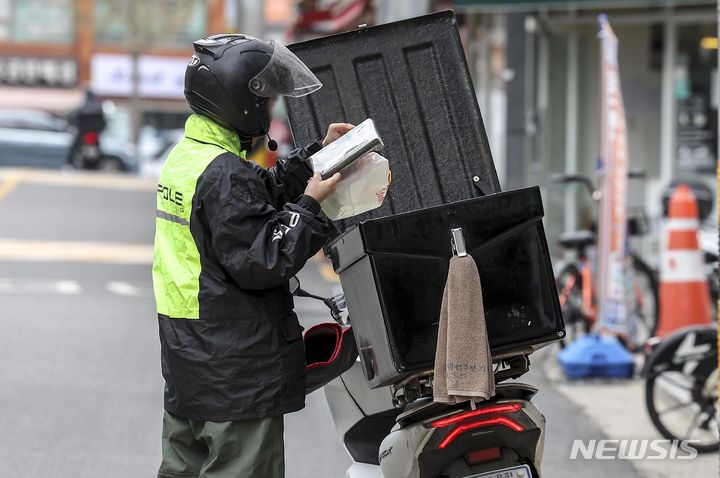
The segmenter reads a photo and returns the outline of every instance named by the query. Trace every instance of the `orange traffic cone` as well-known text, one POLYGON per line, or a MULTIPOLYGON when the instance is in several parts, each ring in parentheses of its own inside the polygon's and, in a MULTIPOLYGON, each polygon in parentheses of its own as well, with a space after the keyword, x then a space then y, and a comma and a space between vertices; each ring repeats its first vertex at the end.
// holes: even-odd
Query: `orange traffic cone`
POLYGON ((678 329, 689 325, 706 324, 711 323, 710 296, 703 258, 698 241, 699 217, 696 199, 689 187, 681 183, 677 188, 670 200, 667 220, 668 239, 663 252, 660 277, 660 302, 658 336, 664 337, 678 329))

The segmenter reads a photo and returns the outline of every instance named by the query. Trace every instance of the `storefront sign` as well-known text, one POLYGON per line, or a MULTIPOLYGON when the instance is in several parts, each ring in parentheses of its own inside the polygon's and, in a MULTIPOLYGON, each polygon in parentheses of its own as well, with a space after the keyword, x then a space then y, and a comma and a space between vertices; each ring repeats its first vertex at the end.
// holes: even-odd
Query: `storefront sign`
POLYGON ((0 57, 0 84, 18 86, 73 87, 77 85, 77 65, 75 59, 63 58, 6 57, 0 57))
MULTIPOLYGON (((153 56, 144 56, 139 59, 138 65, 139 71, 139 92, 142 97, 162 99, 184 99, 184 79, 188 58, 153 56)), ((102 96, 127 97, 131 96, 133 91, 133 68, 131 56, 115 54, 97 54, 92 58, 91 67, 91 85, 94 92, 102 96)))
POLYGON ((677 155, 678 169, 682 171, 703 172, 713 172, 716 167, 716 156, 715 145, 717 144, 716 131, 711 120, 711 111, 707 96, 700 94, 695 94, 682 101, 677 102, 677 155))
POLYGON ((626 252, 628 148, 625 113, 620 84, 618 60, 618 39, 604 15, 599 15, 601 47, 602 123, 602 164, 600 174, 600 189, 601 193, 598 235, 598 302, 600 306, 600 325, 617 333, 628 333, 628 325, 626 252))

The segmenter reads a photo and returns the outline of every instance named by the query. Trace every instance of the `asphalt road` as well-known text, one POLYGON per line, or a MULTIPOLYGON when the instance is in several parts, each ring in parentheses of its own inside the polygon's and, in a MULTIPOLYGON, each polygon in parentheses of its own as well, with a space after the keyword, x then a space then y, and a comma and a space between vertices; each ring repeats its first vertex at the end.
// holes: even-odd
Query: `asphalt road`
MULTIPOLYGON (((158 330, 152 295, 149 255, 154 229, 155 195, 151 184, 143 187, 121 181, 102 185, 91 176, 67 185, 66 175, 47 174, 19 180, 12 188, 2 187, 8 179, 0 176, 0 195, 0 277, 0 400, 0 476, 74 478, 130 478, 154 476, 159 464, 163 382, 160 374, 158 330)), ((308 396, 306 410, 286 417, 286 459, 289 478, 342 476, 350 462, 335 433, 322 391, 308 396)), ((299 298, 297 308, 305 327, 328 318, 321 304, 299 298)), ((321 281, 312 264, 303 275, 308 286, 321 281)))
MULTIPOLYGON (((99 181, 90 175, 68 181, 65 174, 58 179, 52 174, 11 179, 0 177, 0 357, 0 467, 2 476, 73 478, 133 478, 154 476, 160 459, 160 435, 162 411, 162 380, 159 367, 159 346, 149 266, 154 220, 154 193, 152 184, 120 181, 99 181)), ((572 438, 603 439, 595 425, 546 383, 537 369, 523 379, 542 388, 536 399, 548 421, 543 472, 546 477, 628 477, 636 475, 627 462, 611 461, 572 462, 567 459, 572 438)), ((342 477, 349 461, 334 432, 322 391, 309 395, 306 409, 286 417, 286 461, 288 478, 342 477)), ((304 326, 329 319, 322 305, 309 299, 297 299, 297 311, 304 326)), ((301 275, 304 288, 323 294, 331 287, 317 272, 318 263, 312 262, 301 275)))

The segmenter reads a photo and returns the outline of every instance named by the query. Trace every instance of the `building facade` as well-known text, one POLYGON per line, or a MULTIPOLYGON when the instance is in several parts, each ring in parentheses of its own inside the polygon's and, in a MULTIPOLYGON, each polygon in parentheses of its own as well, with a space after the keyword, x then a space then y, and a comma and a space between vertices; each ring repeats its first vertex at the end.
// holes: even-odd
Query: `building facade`
POLYGON ((145 2, 120 0, 0 0, 0 107, 40 108, 62 114, 75 107, 82 99, 84 90, 89 87, 102 97, 112 100, 121 108, 134 96, 132 57, 139 56, 138 83, 143 113, 155 122, 172 121, 173 114, 185 111, 180 84, 186 63, 191 51, 190 42, 209 33, 221 32, 226 29, 225 0, 154 0, 145 2))
POLYGON ((594 178, 601 148, 600 69, 600 45, 597 35, 597 15, 605 12, 618 37, 620 77, 626 113, 630 168, 646 172, 643 180, 630 180, 629 207, 646 211, 655 227, 642 246, 649 257, 658 257, 662 193, 672 180, 700 181, 715 191, 718 147, 717 4, 714 0, 661 1, 643 0, 525 1, 457 0, 454 7, 463 14, 468 33, 467 52, 497 166, 504 187, 518 187, 530 184, 542 184, 550 238, 562 231, 588 227, 596 218, 596 209, 588 193, 580 188, 554 185, 549 180, 554 173, 578 172, 594 178))

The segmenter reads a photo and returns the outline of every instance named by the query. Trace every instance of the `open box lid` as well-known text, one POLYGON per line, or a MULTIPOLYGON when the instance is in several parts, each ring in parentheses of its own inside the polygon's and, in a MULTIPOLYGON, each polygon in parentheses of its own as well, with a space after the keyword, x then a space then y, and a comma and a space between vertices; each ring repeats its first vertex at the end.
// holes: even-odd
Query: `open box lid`
POLYGON ((295 143, 302 145, 321 139, 332 122, 358 123, 369 117, 373 119, 385 146, 381 154, 389 160, 393 180, 383 206, 367 213, 336 223, 341 232, 360 221, 430 207, 501 191, 453 12, 445 11, 411 19, 348 32, 294 44, 288 47, 313 71, 324 85, 318 92, 299 98, 286 98, 289 119, 295 143))

